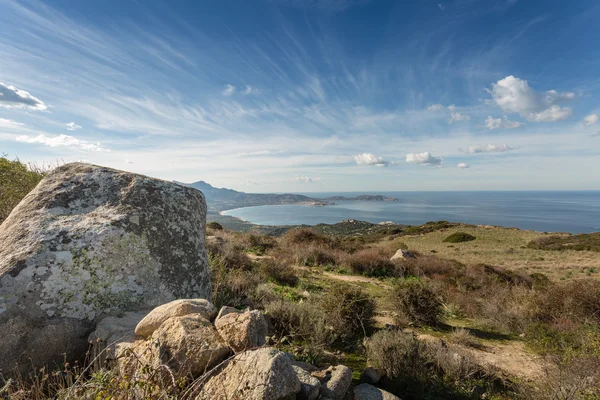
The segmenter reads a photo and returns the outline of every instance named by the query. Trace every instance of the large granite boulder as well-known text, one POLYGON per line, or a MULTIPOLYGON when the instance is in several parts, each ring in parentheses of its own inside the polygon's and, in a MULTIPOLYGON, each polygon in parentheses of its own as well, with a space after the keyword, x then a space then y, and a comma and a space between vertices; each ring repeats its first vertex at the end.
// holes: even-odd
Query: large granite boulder
POLYGON ((259 348, 260 349, 246 351, 237 355, 228 361, 226 366, 222 370, 218 371, 207 380, 197 395, 195 400, 222 400, 233 399, 256 400, 283 400, 294 399, 296 394, 301 391, 301 384, 292 366, 290 358, 284 353, 269 347, 259 348))
POLYGON ((260 311, 256 310, 241 312, 236 310, 225 314, 221 312, 219 317, 215 320, 215 327, 221 336, 236 353, 267 344, 265 339, 268 329, 268 325, 263 315, 260 311))
POLYGON ((100 318, 126 311, 149 309, 177 298, 211 298, 211 289, 207 258, 204 245, 206 206, 204 196, 198 190, 140 175, 82 163, 73 163, 56 168, 18 205, 0 227, 0 356, 0 371, 5 373, 17 366, 23 371, 30 367, 62 361, 64 352, 68 358, 83 355, 87 345, 87 337, 100 318))
POLYGON ((183 316, 191 314, 199 314, 207 320, 213 320, 217 313, 216 309, 207 299, 179 299, 157 307, 150 312, 139 322, 135 328, 135 334, 146 338, 159 328, 166 320, 172 317, 183 316))

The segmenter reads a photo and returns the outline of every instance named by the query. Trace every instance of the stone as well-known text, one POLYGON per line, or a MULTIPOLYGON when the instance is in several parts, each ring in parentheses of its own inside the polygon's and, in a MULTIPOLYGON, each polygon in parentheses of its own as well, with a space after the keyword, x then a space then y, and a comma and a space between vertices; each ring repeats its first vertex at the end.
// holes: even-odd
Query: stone
POLYGON ((369 384, 364 383, 359 385, 354 388, 354 399, 357 400, 400 400, 400 398, 386 391, 377 388, 369 384))
POLYGON ((228 314, 233 313, 241 313, 241 311, 233 307, 227 306, 223 306, 219 311, 217 316, 216 319, 218 319, 228 314))
POLYGON ((216 316, 217 310, 207 299, 178 299, 162 305, 155 308, 140 321, 135 328, 135 334, 146 338, 152 334, 163 322, 172 317, 188 315, 189 314, 199 314, 208 320, 212 320, 216 316))
POLYGON ((221 362, 230 352, 229 348, 209 321, 199 314, 189 314, 189 315, 173 317, 164 322, 153 334, 150 341, 153 347, 153 365, 157 367, 162 364, 169 366, 178 376, 186 376, 197 377, 221 362))
POLYGON ((301 388, 296 396, 296 400, 315 400, 319 395, 321 385, 319 380, 311 375, 304 369, 298 366, 292 364, 292 367, 296 374, 301 384, 301 388))
POLYGON ((112 359, 116 358, 123 353, 123 351, 131 347, 134 342, 139 339, 134 333, 134 328, 146 315, 148 311, 140 311, 138 312, 126 312, 120 316, 110 316, 103 319, 96 325, 96 329, 88 337, 88 342, 92 344, 98 351, 103 351, 105 356, 101 359, 112 359))
POLYGON ((398 259, 406 259, 411 258, 413 259, 417 257, 412 253, 408 251, 403 249, 399 249, 391 258, 392 261, 398 259))
POLYGON ((197 395, 196 400, 222 400, 233 399, 256 400, 285 400, 295 398, 295 394, 300 392, 301 384, 298 378, 289 358, 282 352, 274 348, 265 347, 258 349, 246 351, 238 354, 233 358, 227 361, 227 365, 208 379, 197 395))
POLYGON ((72 163, 57 168, 51 172, 21 202, 0 226, 0 356, 0 371, 5 374, 17 366, 23 373, 44 365, 63 362, 63 352, 70 359, 84 356, 87 348, 87 339, 100 319, 127 311, 149 309, 177 298, 211 298, 210 276, 204 241, 206 216, 206 204, 203 194, 195 189, 135 174, 83 163, 72 163))
POLYGON ((352 372, 350 368, 342 365, 328 368, 324 377, 321 381, 321 394, 323 398, 334 400, 342 400, 346 394, 352 381, 352 372))
POLYGON ((231 348, 236 352, 241 352, 253 348, 265 345, 268 327, 263 315, 259 310, 247 310, 244 312, 232 312, 220 317, 215 320, 215 326, 220 335, 231 348))
POLYGON ((362 382, 370 384, 374 384, 378 383, 381 379, 382 377, 382 373, 378 370, 372 367, 366 367, 361 374, 359 379, 362 382))

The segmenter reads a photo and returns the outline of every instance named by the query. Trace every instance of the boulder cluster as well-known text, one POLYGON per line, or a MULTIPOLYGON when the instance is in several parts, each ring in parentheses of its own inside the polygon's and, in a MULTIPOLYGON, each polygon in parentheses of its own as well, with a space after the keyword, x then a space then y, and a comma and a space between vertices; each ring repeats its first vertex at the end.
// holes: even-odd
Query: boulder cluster
MULTIPOLYGON (((219 311, 206 299, 179 299, 157 307, 148 313, 127 313, 121 317, 108 317, 100 321, 88 340, 94 344, 105 348, 104 354, 108 354, 107 362, 123 376, 141 380, 156 377, 167 385, 171 382, 186 382, 195 399, 202 400, 235 399, 278 400, 354 399, 358 400, 387 399, 391 400, 399 398, 368 383, 364 383, 352 388, 352 371, 344 365, 331 366, 323 368, 295 360, 293 355, 266 345, 270 327, 262 312, 248 309, 243 311, 230 307, 222 307, 219 311)), ((367 367, 360 381, 374 383, 381 379, 376 370, 367 367)))

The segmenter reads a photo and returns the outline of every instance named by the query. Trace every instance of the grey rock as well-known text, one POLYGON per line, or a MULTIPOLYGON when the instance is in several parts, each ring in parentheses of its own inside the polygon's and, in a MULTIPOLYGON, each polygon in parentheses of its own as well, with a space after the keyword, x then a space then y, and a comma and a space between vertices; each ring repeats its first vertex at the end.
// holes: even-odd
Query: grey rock
POLYGON ((226 366, 208 379, 197 395, 196 400, 220 400, 233 399, 256 400, 285 400, 295 398, 295 394, 301 391, 301 384, 291 364, 290 360, 284 353, 269 347, 246 351, 237 355, 228 361, 226 366))
POLYGON ((215 320, 215 326, 220 335, 235 352, 240 352, 266 344, 266 338, 268 327, 262 313, 257 310, 247 310, 243 313, 233 312, 223 315, 215 320))
POLYGON ((402 259, 406 259, 411 258, 413 259, 417 257, 412 253, 406 250, 400 249, 391 257, 391 260, 402 259))
POLYGON ((4 374, 16 366, 23 372, 42 365, 62 362, 64 353, 70 358, 83 356, 87 347, 87 337, 101 318, 123 312, 148 309, 178 298, 211 298, 210 278, 204 242, 206 213, 206 203, 202 193, 192 188, 135 174, 87 164, 73 163, 55 169, 16 207, 0 227, 0 368, 4 374))
POLYGON ((360 381, 366 383, 371 384, 375 384, 377 383, 381 380, 382 376, 381 372, 376 369, 372 367, 366 367, 363 371, 360 376, 360 381))
POLYGON ((139 339, 134 333, 134 328, 146 315, 148 311, 141 311, 137 312, 126 312, 120 316, 109 316, 99 321, 94 332, 89 335, 88 340, 95 348, 97 352, 103 352, 104 357, 101 359, 112 359, 116 358, 132 345, 135 341, 139 339))
POLYGON ((192 314, 199 314, 207 320, 211 320, 216 316, 217 310, 207 299, 178 299, 162 305, 155 308, 140 321, 135 328, 135 333, 145 338, 151 335, 155 330, 159 328, 161 324, 169 318, 177 316, 182 316, 192 314))
POLYGON ((350 386, 352 379, 352 372, 350 368, 342 365, 339 365, 334 367, 330 367, 327 371, 326 377, 322 380, 321 391, 322 397, 333 400, 339 400, 343 399, 350 386))
POLYGON ((369 384, 364 383, 359 385, 354 388, 354 399, 357 400, 400 400, 400 398, 386 391, 377 388, 369 384))
POLYGON ((301 384, 300 392, 297 393, 296 398, 298 400, 315 400, 319 395, 321 385, 319 380, 311 375, 304 369, 298 366, 292 365, 292 367, 296 374, 301 384))

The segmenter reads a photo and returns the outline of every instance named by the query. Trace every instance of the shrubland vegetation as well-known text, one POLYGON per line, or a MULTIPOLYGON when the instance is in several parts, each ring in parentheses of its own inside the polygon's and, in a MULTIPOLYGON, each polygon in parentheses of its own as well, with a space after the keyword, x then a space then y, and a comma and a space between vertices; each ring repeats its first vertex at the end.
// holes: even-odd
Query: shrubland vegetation
MULTIPOLYGON (((362 232, 356 225, 344 225, 345 234, 331 227, 291 229, 279 237, 229 231, 217 223, 207 224, 207 250, 210 261, 214 304, 264 310, 268 318, 271 330, 270 343, 295 355, 298 359, 317 365, 341 363, 353 368, 356 379, 366 364, 378 368, 386 375, 378 385, 404 399, 600 399, 600 284, 589 266, 586 273, 555 280, 540 272, 498 265, 493 261, 526 256, 530 259, 550 258, 548 250, 563 249, 560 253, 598 251, 598 235, 542 235, 511 230, 492 231, 440 221, 417 227, 383 227, 375 229, 370 223, 362 232), (541 372, 528 381, 514 371, 501 369, 476 359, 477 351, 493 352, 496 345, 520 344, 539 362, 541 372), (409 249, 417 258, 389 260, 399 248, 409 249), (503 250, 482 264, 493 245, 503 250)), ((186 388, 168 387, 158 379, 136 379, 105 370, 94 354, 84 366, 66 364, 58 371, 43 370, 32 376, 0 381, 0 398, 22 399, 71 398, 129 398, 122 393, 143 390, 145 398, 183 399, 191 393, 186 388)), ((0 168, 14 175, 16 182, 1 180, 2 193, 12 193, 12 206, 2 204, 7 209, 12 208, 44 174, 30 172, 23 164, 2 158, 0 168)))
POLYGON ((37 166, 27 165, 17 160, 10 160, 5 156, 1 156, 0 161, 0 224, 6 219, 12 210, 39 182, 45 174, 47 168, 37 166))

